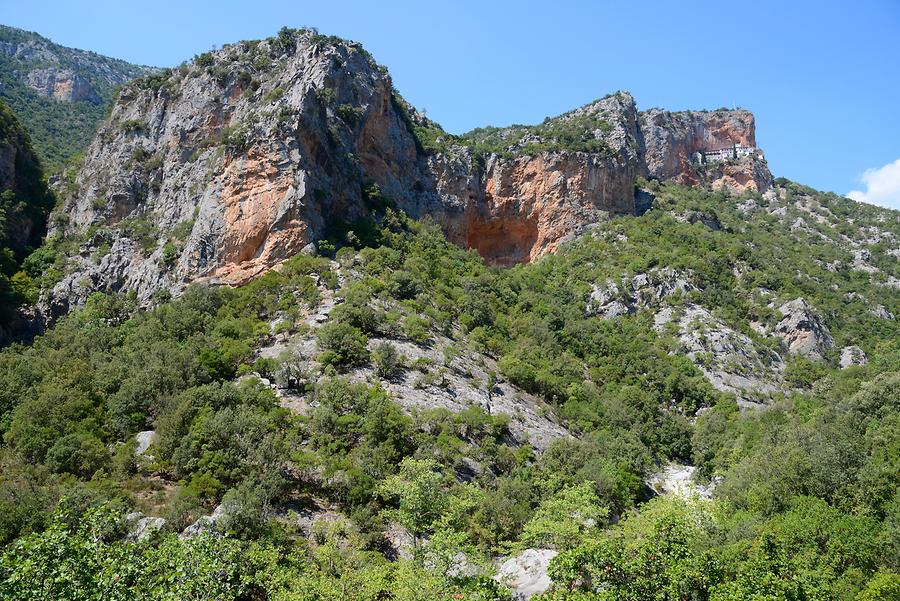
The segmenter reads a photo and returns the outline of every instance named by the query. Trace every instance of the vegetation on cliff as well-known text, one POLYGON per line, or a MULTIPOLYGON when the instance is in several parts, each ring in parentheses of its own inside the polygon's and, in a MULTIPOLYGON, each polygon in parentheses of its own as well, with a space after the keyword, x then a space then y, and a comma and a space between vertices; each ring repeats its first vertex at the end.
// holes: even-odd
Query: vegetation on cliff
POLYGON ((37 299, 37 288, 31 278, 38 276, 43 267, 37 258, 22 264, 30 253, 39 246, 46 227, 47 218, 55 200, 47 188, 40 164, 32 148, 29 136, 7 105, 0 101, 0 327, 8 321, 17 305, 27 302, 34 303, 37 299))
POLYGON ((333 257, 299 256, 241 288, 193 286, 181 297, 142 311, 126 296, 97 294, 28 347, 15 346, 0 353, 0 428, 3 432, 0 531, 5 542, 0 589, 10 597, 154 598, 214 591, 214 598, 504 599, 505 589, 458 566, 461 555, 477 567, 493 556, 534 545, 557 547, 548 599, 887 598, 897 590, 900 358, 896 322, 867 312, 874 304, 897 313, 898 292, 883 280, 898 269, 893 257, 872 254, 880 273, 826 267, 853 254, 815 239, 858 235, 876 223, 899 235, 896 221, 881 222, 879 210, 782 182, 795 208, 814 198, 818 211, 835 214, 856 227, 836 231, 824 222, 800 231, 770 214, 761 195, 731 196, 670 185, 646 184, 657 199, 645 216, 617 218, 533 265, 498 270, 447 242, 436 228, 416 223, 384 205, 362 237, 348 227, 334 235, 333 257), (604 320, 585 309, 593 284, 660 266, 691 272, 695 287, 670 302, 706 306, 733 328, 759 336, 748 324, 773 320, 769 299, 801 295, 822 311, 836 341, 863 346, 870 362, 841 370, 834 355, 798 368, 803 377, 761 409, 740 411, 733 396, 715 389, 683 353, 676 334, 656 329, 649 309, 604 320), (571 431, 541 454, 509 440, 509 417, 474 407, 457 415, 441 409, 406 413, 390 400, 393 376, 418 370, 424 386, 440 384, 444 367, 406 359, 370 338, 425 345, 443 337, 498 362, 492 381, 506 380, 544 399, 571 431), (656 465, 674 460, 693 463, 704 477, 722 477, 713 500, 652 499, 643 482, 656 465), (168 519, 161 533, 138 542, 123 540, 129 509, 168 519), (253 352, 280 335, 318 341, 302 358, 288 354, 273 360, 253 352), (307 400, 308 410, 292 412, 260 378, 280 380, 307 400), (182 539, 176 534, 219 505, 228 509, 209 533, 182 539), (413 538, 406 558, 389 561, 391 525, 401 525, 413 538), (323 503, 340 513, 303 533, 298 515, 323 503), (157 432, 148 456, 134 454, 134 433, 151 428, 157 432), (308 324, 327 298, 342 298, 314 333, 308 324), (361 382, 353 374, 371 361, 379 374, 361 382), (717 227, 683 217, 700 213, 717 227))
MULTIPOLYGON (((31 344, 0 349, 0 598, 298 600, 300 599, 510 599, 493 578, 496 559, 531 549, 554 555, 543 600, 857 599, 900 597, 900 220, 897 214, 780 180, 773 184, 764 163, 684 185, 636 178, 647 161, 633 99, 614 94, 540 125, 481 129, 455 137, 417 113, 393 91, 385 72, 361 46, 313 30, 284 29, 260 43, 247 40, 128 83, 81 171, 70 170, 62 184, 69 204, 57 213, 56 234, 35 252, 52 199, 22 127, 0 103, 0 158, 10 148, 15 177, 0 196, 0 290, 8 308, 54 285, 62 317, 31 344), (484 159, 553 151, 592 153, 601 172, 620 171, 610 197, 591 201, 598 182, 576 190, 562 174, 548 199, 586 210, 621 195, 630 214, 605 221, 598 212, 518 213, 531 176, 508 193, 510 219, 467 231, 509 243, 516 226, 550 222, 556 253, 504 271, 445 239, 485 217, 484 159), (693 469, 692 499, 654 488, 654 475, 673 464, 693 469), (245 285, 222 286, 217 277, 236 267, 245 285)), ((38 104, 21 86, 10 88, 39 130, 79 103, 38 104)), ((682 167, 677 155, 700 135, 659 125, 658 140, 677 141, 655 156, 682 167)), ((752 114, 728 126, 727 136, 753 136, 752 114)), ((71 156, 69 137, 49 157, 71 156)), ((6 41, 34 40, 3 28, 6 41)))

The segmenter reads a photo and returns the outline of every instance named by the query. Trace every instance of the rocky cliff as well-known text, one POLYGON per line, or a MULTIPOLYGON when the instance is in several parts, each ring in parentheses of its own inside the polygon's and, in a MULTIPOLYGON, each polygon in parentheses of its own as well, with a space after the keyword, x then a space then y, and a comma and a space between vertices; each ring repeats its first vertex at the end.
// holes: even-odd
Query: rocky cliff
POLYGON ((535 259, 553 250, 584 227, 613 215, 634 214, 634 182, 643 171, 636 106, 630 94, 622 93, 608 96, 591 104, 548 121, 536 128, 511 127, 490 132, 491 141, 476 133, 455 140, 452 146, 430 157, 429 165, 441 203, 461 207, 462 217, 441 218, 441 222, 454 242, 475 249, 491 263, 506 266, 535 259), (580 137, 573 143, 562 137, 574 127, 580 137), (483 168, 477 164, 478 152, 483 157, 483 168))
POLYGON ((507 265, 530 261, 553 250, 587 226, 610 216, 635 213, 635 181, 641 176, 760 190, 771 177, 759 157, 748 158, 753 169, 736 160, 701 167, 690 164, 689 153, 726 142, 754 145, 753 119, 750 113, 640 114, 630 94, 616 93, 536 126, 483 129, 453 137, 414 111, 394 91, 388 74, 361 46, 309 30, 282 30, 279 36, 259 42, 244 42, 196 57, 194 62, 127 84, 91 146, 56 218, 54 233, 78 246, 63 277, 47 298, 53 315, 82 302, 92 290, 133 290, 143 302, 160 289, 176 292, 189 282, 205 278, 238 285, 323 239, 352 228, 355 221, 369 217, 374 205, 390 202, 417 218, 432 217, 455 243, 478 250, 492 264, 507 265), (422 132, 438 134, 433 145, 422 132), (703 175, 716 171, 714 181, 703 175))
POLYGON ((759 151, 749 156, 736 157, 732 160, 710 162, 701 165, 696 157, 700 154, 731 148, 734 144, 756 150, 755 121, 753 114, 743 109, 731 110, 671 112, 659 109, 652 109, 641 113, 640 122, 645 144, 645 157, 648 175, 688 185, 706 185, 716 188, 724 186, 737 191, 752 191, 762 193, 771 187, 772 177, 759 151))
POLYGON ((38 246, 45 231, 46 219, 55 201, 47 188, 39 162, 33 150, 28 135, 6 104, 0 101, 0 346, 13 338, 26 337, 31 334, 30 310, 24 310, 23 304, 35 302, 32 295, 35 288, 29 275, 22 271, 22 262, 32 249, 38 246))

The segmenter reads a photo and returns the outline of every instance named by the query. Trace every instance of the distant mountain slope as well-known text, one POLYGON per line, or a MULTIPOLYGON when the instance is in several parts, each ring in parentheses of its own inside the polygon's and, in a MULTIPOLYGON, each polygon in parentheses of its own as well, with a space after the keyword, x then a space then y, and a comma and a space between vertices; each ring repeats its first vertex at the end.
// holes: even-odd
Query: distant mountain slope
POLYGON ((129 80, 154 71, 149 67, 139 66, 91 52, 61 46, 35 33, 0 25, 0 98, 6 101, 30 133, 36 150, 50 172, 54 171, 87 146, 105 116, 114 96, 116 88, 129 80))

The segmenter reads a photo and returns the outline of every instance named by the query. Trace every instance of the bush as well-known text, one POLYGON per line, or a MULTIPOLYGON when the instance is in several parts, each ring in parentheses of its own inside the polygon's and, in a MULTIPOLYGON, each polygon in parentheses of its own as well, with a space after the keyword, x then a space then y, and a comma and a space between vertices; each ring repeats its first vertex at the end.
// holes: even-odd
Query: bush
POLYGON ((376 373, 382 378, 389 379, 395 374, 402 364, 402 359, 395 346, 391 343, 385 340, 380 342, 375 348, 372 354, 372 359, 374 360, 376 373))
POLYGON ((368 361, 369 355, 366 347, 368 339, 360 329, 344 322, 337 322, 331 321, 322 326, 317 333, 317 337, 320 348, 323 352, 318 359, 324 364, 345 367, 349 367, 362 364, 368 361))

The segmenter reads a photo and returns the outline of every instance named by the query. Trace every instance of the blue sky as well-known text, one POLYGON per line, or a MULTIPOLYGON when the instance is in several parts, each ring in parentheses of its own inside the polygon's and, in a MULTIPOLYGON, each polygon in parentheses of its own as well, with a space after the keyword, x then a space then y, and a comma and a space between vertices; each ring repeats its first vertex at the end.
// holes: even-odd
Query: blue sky
POLYGON ((57 42, 144 64, 171 66, 222 43, 272 36, 282 25, 305 26, 362 42, 391 72, 400 93, 451 132, 460 133, 477 126, 534 123, 619 89, 631 91, 641 109, 656 106, 674 110, 738 105, 753 110, 757 119, 757 137, 774 173, 823 189, 900 208, 900 0, 715 2, 621 1, 490 2, 452 1, 217 1, 93 2, 0 0, 0 22, 39 32, 57 42))

